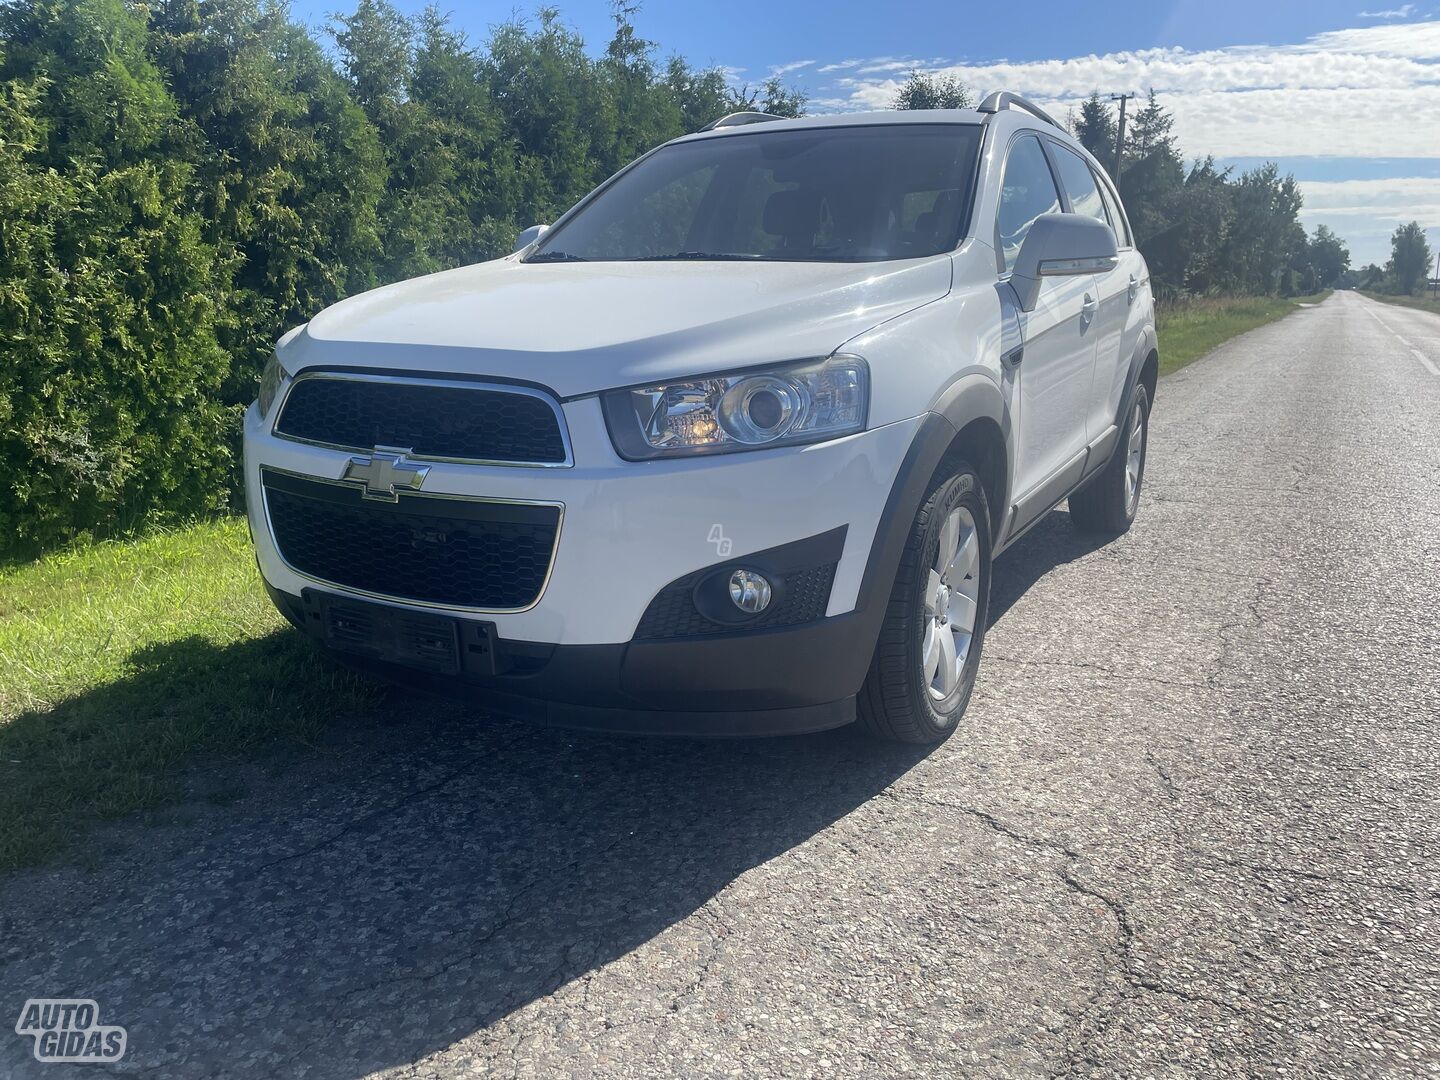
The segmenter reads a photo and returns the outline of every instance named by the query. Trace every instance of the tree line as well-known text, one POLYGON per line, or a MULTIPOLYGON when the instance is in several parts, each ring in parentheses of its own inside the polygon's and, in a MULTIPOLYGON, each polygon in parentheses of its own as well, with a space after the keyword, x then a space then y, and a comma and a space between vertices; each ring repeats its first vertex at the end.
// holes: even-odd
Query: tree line
POLYGON ((337 299, 375 285, 507 253, 520 227, 553 219, 601 180, 646 149, 743 107, 797 116, 806 99, 777 80, 735 90, 719 70, 664 57, 635 30, 631 7, 616 5, 613 37, 596 57, 553 8, 496 26, 484 45, 472 44, 436 7, 407 19, 385 0, 367 0, 332 21, 325 41, 292 20, 280 0, 10 0, 0 5, 0 553, 39 549, 87 531, 102 533, 223 509, 237 499, 238 422, 276 337, 337 299))

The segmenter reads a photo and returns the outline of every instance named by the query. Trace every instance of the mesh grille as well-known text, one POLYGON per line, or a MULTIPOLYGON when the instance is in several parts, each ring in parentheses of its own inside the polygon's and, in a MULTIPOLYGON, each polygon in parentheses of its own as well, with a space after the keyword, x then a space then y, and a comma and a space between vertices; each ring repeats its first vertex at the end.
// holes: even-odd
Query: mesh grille
POLYGON ((312 378, 298 380, 290 391, 275 429, 297 439, 365 450, 380 446, 406 448, 416 455, 469 460, 546 464, 564 463, 567 455, 556 412, 546 400, 531 395, 492 389, 332 378, 312 378))
POLYGON ((560 513, 558 507, 472 503, 407 495, 394 505, 364 500, 358 490, 267 474, 265 493, 272 530, 282 559, 297 571, 316 579, 379 595, 458 607, 496 609, 521 608, 534 603, 544 585, 554 548, 560 513))
POLYGON ((720 624, 707 618, 698 611, 692 597, 695 585, 711 571, 698 572, 672 582, 652 600, 641 620, 635 636, 640 640, 691 636, 795 625, 823 617, 828 605, 836 564, 830 563, 784 576, 786 587, 783 595, 771 608, 755 619, 732 625, 720 624))

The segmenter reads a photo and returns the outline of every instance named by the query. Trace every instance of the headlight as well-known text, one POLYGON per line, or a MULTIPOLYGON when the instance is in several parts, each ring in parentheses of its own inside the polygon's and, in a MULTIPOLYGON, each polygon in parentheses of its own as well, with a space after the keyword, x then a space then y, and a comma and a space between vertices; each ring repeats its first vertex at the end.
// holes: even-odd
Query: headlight
POLYGON ((730 452, 827 440, 864 429, 868 403, 868 367, 860 357, 839 354, 830 358, 724 375, 709 376, 608 392, 601 399, 613 442, 621 456, 631 460, 730 452))
POLYGON ((258 394, 258 406, 261 419, 267 417, 280 389, 291 376, 280 363, 277 356, 272 354, 263 371, 258 394))

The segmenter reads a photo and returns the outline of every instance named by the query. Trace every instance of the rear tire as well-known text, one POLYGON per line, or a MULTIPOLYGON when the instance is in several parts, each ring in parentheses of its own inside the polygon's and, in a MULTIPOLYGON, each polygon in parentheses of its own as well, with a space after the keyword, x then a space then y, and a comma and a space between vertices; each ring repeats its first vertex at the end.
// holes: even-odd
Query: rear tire
POLYGON ((1149 398, 1144 384, 1137 384, 1125 415, 1126 421, 1111 459, 1084 487, 1070 496, 1068 504, 1072 524, 1082 531, 1103 533, 1117 536, 1127 531, 1133 522, 1137 511, 1143 482, 1148 436, 1149 398))
POLYGON ((971 698, 986 628, 991 574, 991 528, 987 501, 976 470, 962 461, 940 471, 914 521, 901 558, 870 669, 859 696, 859 720, 866 731, 880 738, 912 744, 933 745, 944 741, 956 728, 971 698))

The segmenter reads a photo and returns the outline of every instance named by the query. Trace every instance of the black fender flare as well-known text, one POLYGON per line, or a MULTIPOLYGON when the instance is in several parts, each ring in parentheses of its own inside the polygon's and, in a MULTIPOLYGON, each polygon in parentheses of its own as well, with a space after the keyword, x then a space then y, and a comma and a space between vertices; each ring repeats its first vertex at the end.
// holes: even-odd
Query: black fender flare
MULTIPOLYGON (((867 670, 880 631, 903 551, 916 515, 925 498, 931 481, 962 428, 979 418, 989 418, 999 425, 1007 443, 1007 474, 1013 466, 1010 413, 999 388, 991 377, 979 372, 960 377, 942 392, 933 409, 926 412, 898 469, 872 542, 852 615, 858 648, 852 656, 863 656, 867 670)), ((991 507, 992 517, 1003 521, 1007 507, 991 507)), ((1011 477, 1004 477, 1008 492, 1011 477)))
POLYGON ((1158 353, 1158 338, 1153 325, 1147 325, 1136 347, 1131 359, 1123 392, 1118 403, 1115 421, 1116 427, 1122 430, 1128 407, 1146 361, 1152 352, 1158 353))

